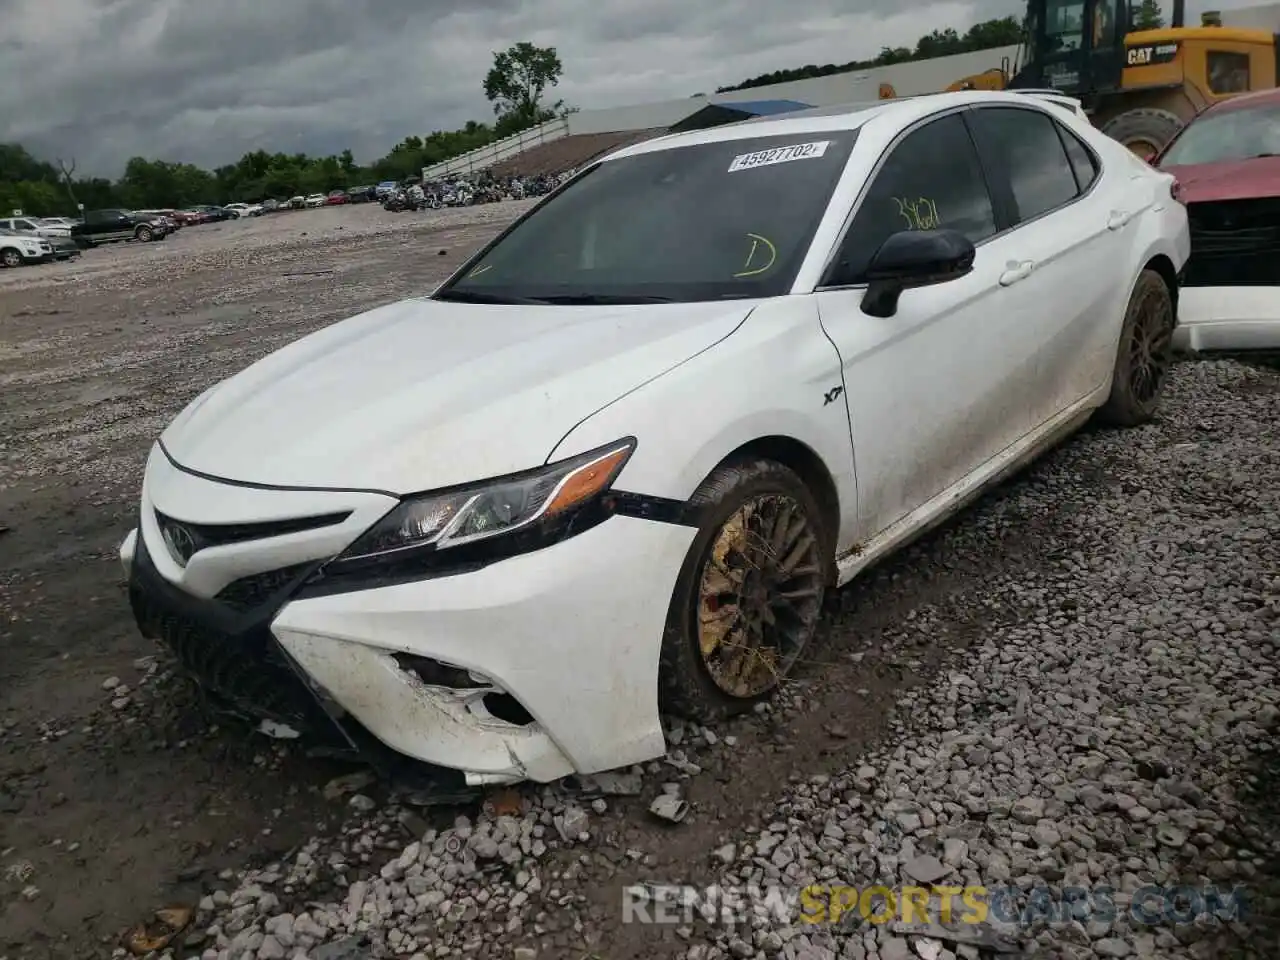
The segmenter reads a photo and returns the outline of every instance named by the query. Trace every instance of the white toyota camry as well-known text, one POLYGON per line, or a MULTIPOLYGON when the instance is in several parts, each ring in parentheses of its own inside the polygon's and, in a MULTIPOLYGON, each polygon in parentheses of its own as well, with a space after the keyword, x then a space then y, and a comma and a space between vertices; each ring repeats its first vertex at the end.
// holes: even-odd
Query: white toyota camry
POLYGON ((768 697, 803 658, 818 625, 825 595, 1096 414, 1115 425, 1139 425, 1154 415, 1164 379, 1189 228, 1173 177, 1151 168, 1052 100, 973 91, 795 115, 658 138, 594 163, 503 232, 431 296, 381 307, 301 339, 198 396, 164 431, 146 466, 138 524, 121 549, 141 630, 163 640, 211 693, 245 714, 304 731, 340 730, 350 742, 462 771, 471 784, 559 778, 643 761, 665 752, 660 711, 714 719, 768 697))

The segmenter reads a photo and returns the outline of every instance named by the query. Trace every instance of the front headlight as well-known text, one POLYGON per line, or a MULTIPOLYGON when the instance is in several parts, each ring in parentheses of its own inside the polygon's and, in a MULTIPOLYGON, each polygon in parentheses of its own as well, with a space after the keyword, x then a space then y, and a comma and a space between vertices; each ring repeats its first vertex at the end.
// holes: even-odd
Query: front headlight
POLYGON ((319 570, 313 583, 353 575, 411 576, 468 570, 498 559, 546 546, 582 531, 607 518, 610 512, 605 495, 635 449, 635 439, 627 438, 585 454, 514 475, 457 488, 406 498, 335 559, 319 570))

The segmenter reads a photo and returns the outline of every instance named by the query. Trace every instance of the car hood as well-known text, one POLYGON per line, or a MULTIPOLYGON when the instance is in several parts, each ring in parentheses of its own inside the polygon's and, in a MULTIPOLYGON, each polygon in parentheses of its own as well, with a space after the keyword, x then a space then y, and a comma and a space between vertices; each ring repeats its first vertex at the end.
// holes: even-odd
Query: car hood
POLYGON ((1263 157, 1246 160, 1206 164, 1162 167, 1163 171, 1175 176, 1181 187, 1184 200, 1190 203, 1280 197, 1280 157, 1263 157))
POLYGON ((372 489, 405 494, 498 476, 540 465, 572 427, 625 393, 668 371, 732 333, 751 311, 755 301, 613 306, 531 306, 463 304, 411 299, 371 311, 312 334, 268 356, 196 398, 165 430, 160 441, 172 459, 185 468, 227 480, 276 486, 372 489))

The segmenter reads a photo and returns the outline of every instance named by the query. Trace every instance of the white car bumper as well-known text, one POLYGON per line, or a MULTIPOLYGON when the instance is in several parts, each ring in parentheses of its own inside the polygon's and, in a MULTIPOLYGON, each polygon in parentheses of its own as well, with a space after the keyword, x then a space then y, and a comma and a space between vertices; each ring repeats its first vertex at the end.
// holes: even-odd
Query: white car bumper
POLYGON ((1174 349, 1189 352, 1280 350, 1280 286, 1230 286, 1226 287, 1183 287, 1179 294, 1179 321, 1174 338, 1174 349))
MULTIPOLYGON (((551 780, 574 772, 590 773, 651 759, 666 750, 656 705, 659 650, 675 578, 696 531, 682 526, 618 516, 561 543, 465 573, 296 600, 297 584, 253 615, 229 610, 220 599, 231 584, 275 568, 295 568, 304 557, 327 559, 340 551, 387 510, 392 500, 381 495, 264 490, 220 484, 178 471, 160 453, 153 453, 144 483, 140 528, 127 536, 120 555, 131 575, 131 598, 142 629, 165 640, 199 679, 212 687, 255 666, 221 662, 255 636, 268 647, 277 645, 315 688, 390 748, 413 758, 466 772, 471 783, 551 780), (346 521, 320 529, 208 547, 179 568, 165 543, 155 512, 207 524, 248 523, 326 512, 340 506, 353 511, 346 521), (427 673, 407 655, 464 672, 427 673), (265 616, 258 633, 249 621, 265 616)), ((270 679, 270 696, 290 680, 287 669, 263 667, 254 677, 270 679)))

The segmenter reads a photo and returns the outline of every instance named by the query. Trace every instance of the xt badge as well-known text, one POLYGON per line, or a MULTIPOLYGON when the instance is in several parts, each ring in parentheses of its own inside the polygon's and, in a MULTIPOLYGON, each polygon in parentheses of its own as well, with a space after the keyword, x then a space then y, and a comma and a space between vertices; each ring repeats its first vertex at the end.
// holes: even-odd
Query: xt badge
POLYGON ((843 392, 843 386, 836 386, 826 393, 824 395, 824 406, 828 405, 835 401, 843 392))

